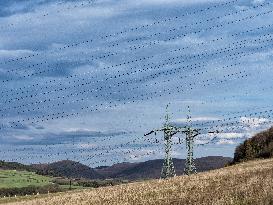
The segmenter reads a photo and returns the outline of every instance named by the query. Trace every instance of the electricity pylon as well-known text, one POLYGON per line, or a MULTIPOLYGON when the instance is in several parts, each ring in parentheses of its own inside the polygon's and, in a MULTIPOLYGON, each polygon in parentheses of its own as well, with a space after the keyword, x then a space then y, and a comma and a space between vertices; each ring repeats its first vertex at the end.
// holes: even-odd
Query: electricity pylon
POLYGON ((172 143, 172 137, 175 133, 173 132, 173 128, 170 124, 169 119, 170 121, 170 117, 168 111, 168 104, 166 108, 166 113, 164 127, 165 128, 164 133, 164 140, 165 152, 165 156, 161 173, 161 178, 166 178, 175 176, 175 170, 173 162, 171 155, 172 143))
POLYGON ((194 162, 193 154, 194 138, 199 134, 198 130, 194 129, 193 129, 190 127, 189 126, 185 132, 186 134, 186 142, 187 156, 186 160, 184 173, 187 175, 191 175, 192 174, 197 173, 196 168, 194 162))
POLYGON ((189 175, 197 173, 196 168, 194 162, 193 153, 194 139, 198 134, 199 136, 199 131, 200 130, 191 128, 191 119, 189 105, 188 108, 189 113, 187 117, 188 124, 184 132, 186 135, 186 143, 187 155, 184 172, 187 175, 189 175))
POLYGON ((161 178, 167 178, 175 176, 175 170, 173 162, 171 155, 172 143, 172 137, 176 134, 180 132, 184 132, 185 130, 185 128, 179 128, 174 126, 170 124, 170 117, 168 111, 168 107, 169 105, 166 106, 166 111, 165 122, 162 128, 150 131, 150 132, 144 135, 145 136, 149 135, 153 133, 160 132, 164 132, 164 137, 165 155, 163 165, 161 173, 161 178))
MULTIPOLYGON (((185 133, 186 135, 186 143, 187 155, 184 172, 186 175, 190 175, 196 173, 196 168, 194 163, 193 154, 194 138, 198 135, 200 134, 198 129, 193 129, 191 126, 191 120, 190 113, 189 115, 188 113, 187 119, 188 123, 187 126, 183 127, 177 127, 170 124, 170 118, 168 112, 168 106, 167 104, 166 111, 165 122, 163 128, 153 130, 143 136, 151 135, 150 134, 162 131, 164 132, 165 157, 164 160, 161 174, 161 178, 167 178, 175 176, 175 171, 173 161, 171 155, 172 142, 172 138, 175 134, 180 133, 185 133)), ((189 113, 191 112, 190 111, 190 110, 188 106, 189 113)))

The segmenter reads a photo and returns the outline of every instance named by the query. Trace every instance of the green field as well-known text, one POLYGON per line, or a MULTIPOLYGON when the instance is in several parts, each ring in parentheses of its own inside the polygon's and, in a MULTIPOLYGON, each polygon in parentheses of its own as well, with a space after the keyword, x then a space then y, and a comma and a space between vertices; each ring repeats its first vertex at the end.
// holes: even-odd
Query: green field
POLYGON ((141 204, 150 205, 168 205, 172 204, 193 205, 258 205, 273 205, 273 159, 267 159, 265 160, 258 160, 250 161, 216 170, 196 174, 189 176, 179 176, 164 180, 150 180, 125 184, 114 186, 103 187, 95 189, 91 189, 75 190, 68 192, 31 196, 19 198, 6 199, 1 202, 15 202, 9 205, 54 205, 58 204, 63 205, 101 205, 105 204, 118 205, 141 204))
POLYGON ((36 173, 26 171, 6 170, 0 170, 0 188, 20 188, 30 186, 42 186, 47 185, 52 183, 52 178, 35 174, 36 173))

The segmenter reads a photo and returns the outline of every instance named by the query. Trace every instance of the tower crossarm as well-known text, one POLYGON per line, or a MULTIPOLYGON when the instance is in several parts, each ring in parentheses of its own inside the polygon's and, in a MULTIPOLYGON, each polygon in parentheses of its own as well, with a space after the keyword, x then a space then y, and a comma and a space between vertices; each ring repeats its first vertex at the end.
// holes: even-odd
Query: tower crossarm
POLYGON ((159 132, 162 131, 166 131, 164 130, 166 129, 163 128, 159 129, 153 130, 148 133, 144 134, 144 136, 147 136, 153 133, 159 132))

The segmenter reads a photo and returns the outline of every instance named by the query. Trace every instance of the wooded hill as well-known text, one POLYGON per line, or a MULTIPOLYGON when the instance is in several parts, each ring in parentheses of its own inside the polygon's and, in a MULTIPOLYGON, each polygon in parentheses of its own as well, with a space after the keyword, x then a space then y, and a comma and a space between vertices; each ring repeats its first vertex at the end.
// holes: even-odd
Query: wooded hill
POLYGON ((246 140, 235 149, 234 158, 233 163, 236 163, 244 161, 251 160, 257 158, 269 158, 273 156, 273 127, 271 127, 271 128, 265 131, 261 132, 257 134, 251 138, 246 140))
MULTIPOLYGON (((122 179, 131 180, 154 179, 159 178, 162 169, 163 159, 157 159, 155 160, 149 160, 144 162, 134 163, 123 163, 115 164, 111 166, 106 166, 94 168, 89 167, 78 162, 71 161, 69 160, 65 160, 47 164, 43 164, 25 165, 18 163, 1 162, 0 169, 22 170, 33 171, 37 173, 37 174, 56 177, 74 178, 95 179, 122 179)), ((232 158, 225 157, 219 156, 211 156, 207 157, 197 158, 195 161, 198 172, 201 172, 216 169, 223 167, 227 164, 232 161, 232 158)), ((185 159, 174 159, 174 163, 177 175, 182 175, 185 167, 185 159)))

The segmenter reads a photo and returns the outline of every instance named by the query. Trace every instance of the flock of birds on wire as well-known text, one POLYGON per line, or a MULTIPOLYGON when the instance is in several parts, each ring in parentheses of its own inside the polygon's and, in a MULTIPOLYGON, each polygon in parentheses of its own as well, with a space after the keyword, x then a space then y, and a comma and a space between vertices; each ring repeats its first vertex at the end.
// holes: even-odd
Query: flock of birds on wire
MULTIPOLYGON (((100 79, 90 71, 65 76, 65 83, 58 78, 35 83, 17 88, 10 88, 1 90, 2 103, 6 105, 0 108, 0 114, 2 118, 9 117, 9 111, 16 111, 17 116, 22 116, 48 108, 60 110, 59 112, 49 113, 28 117, 22 117, 7 124, 0 124, 0 130, 16 128, 20 125, 26 123, 33 125, 53 120, 79 116, 84 112, 100 112, 101 108, 114 108, 124 104, 139 102, 160 97, 174 93, 191 93, 194 89, 220 85, 235 80, 246 79, 253 74, 245 70, 232 71, 241 64, 240 59, 270 47, 273 39, 273 35, 269 32, 251 39, 245 39, 236 41, 212 51, 208 50, 192 55, 185 55, 180 53, 193 47, 202 48, 209 44, 221 43, 225 37, 216 37, 207 42, 202 42, 151 55, 147 55, 132 60, 128 60, 101 68, 105 73, 100 79), (167 77, 176 74, 178 79, 182 81, 176 87, 160 89, 145 93, 137 93, 136 96, 120 98, 106 102, 85 106, 81 106, 74 112, 60 109, 70 104, 76 104, 90 101, 90 94, 93 98, 100 99, 109 96, 121 94, 124 90, 120 88, 135 84, 135 86, 128 87, 127 92, 132 92, 146 86, 156 86, 160 84, 168 83, 171 79, 167 77), (213 66, 213 71, 228 71, 221 78, 213 77, 205 78, 201 76, 212 71, 207 68, 207 58, 215 58, 214 63, 224 61, 232 63, 224 66, 213 66), (158 56, 164 57, 166 53, 172 56, 160 62, 152 61, 158 56), (200 79, 188 84, 181 80, 191 77, 200 79), (145 74, 151 71, 152 73, 142 78, 133 78, 138 74, 145 74), (246 51, 249 43, 257 45, 246 51), (157 77, 165 76, 164 80, 156 81, 157 77), (75 92, 68 92, 73 89, 83 89, 75 92), (167 67, 168 69, 157 71, 161 67, 167 67), (125 72, 119 68, 127 67, 125 72), (196 64, 195 60, 202 60, 196 64), (38 87, 44 85, 43 90, 38 87), (128 79, 124 77, 133 77, 128 79)), ((110 142, 115 140, 115 136, 108 136, 97 138, 90 138, 90 146, 85 147, 80 145, 84 142, 86 146, 86 139, 77 139, 78 149, 60 150, 56 152, 51 152, 55 145, 45 145, 35 157, 41 160, 61 156, 93 166, 97 164, 112 164, 128 160, 125 156, 129 155, 133 158, 148 157, 157 152, 153 149, 144 153, 140 151, 156 146, 163 146, 163 136, 147 137, 137 135, 134 139, 117 144, 110 142), (132 148, 127 147, 131 145, 139 145, 132 148), (98 145, 93 147, 92 143, 98 145), (112 153, 120 153, 115 155, 112 153), (111 155, 115 157, 107 157, 111 155)), ((193 34, 197 34, 248 21, 272 13, 273 9, 253 15, 244 16, 243 14, 253 9, 265 8, 273 3, 262 3, 247 8, 195 22, 168 30, 163 33, 168 36, 162 41, 166 43, 193 34), (184 29, 189 28, 232 16, 240 13, 240 18, 215 24, 204 29, 194 29, 190 32, 179 32, 184 29)), ((245 128, 256 119, 271 119, 273 110, 271 107, 244 110, 230 114, 222 115, 223 119, 204 122, 195 121, 191 123, 192 127, 200 129, 202 134, 210 136, 206 142, 196 145, 201 146, 208 144, 214 144, 218 142, 217 134, 221 133, 230 132, 245 128), (246 120, 242 120, 245 116, 246 120)), ((174 21, 180 20, 184 17, 206 12, 234 4, 240 0, 234 0, 201 9, 140 26, 127 29, 101 36, 97 39, 85 39, 60 47, 54 51, 62 52, 63 50, 75 48, 79 46, 91 46, 97 41, 105 41, 114 37, 123 36, 129 33, 141 30, 148 29, 174 21)), ((1 86, 18 79, 28 79, 62 68, 58 63, 52 65, 48 59, 38 63, 29 65, 24 68, 8 69, 7 73, 10 77, 1 81, 1 86), (33 68, 35 72, 29 72, 28 68, 33 68)), ((144 37, 133 38, 125 41, 130 51, 134 52, 152 47, 161 43, 157 38, 163 34, 160 32, 153 32, 148 36, 149 42, 141 43, 144 37)), ((246 34, 254 34, 258 32, 266 31, 273 28, 273 24, 268 24, 230 34, 230 37, 241 37, 246 34)), ((35 149, 23 147, 0 151, 1 155, 7 155, 11 152, 24 151, 24 155, 11 160, 20 161, 33 157, 31 153, 35 149)), ((41 57, 46 58, 46 54, 37 51, 37 53, 0 62, 0 66, 41 57)), ((91 56, 86 62, 101 61, 111 57, 115 57, 119 54, 118 50, 91 56)), ((87 1, 83 3, 73 5, 57 12, 63 12, 95 4, 95 1, 87 1)), ((174 138, 173 144, 179 149, 183 148, 184 139, 182 135, 174 138)), ((121 45, 117 42, 111 42, 107 47, 113 49, 121 45)), ((137 122, 141 123, 142 117, 127 120, 132 124, 137 122)), ((0 29, 12 29, 17 24, 10 24, 6 26, 1 26, 0 29)), ((260 92, 272 89, 272 87, 265 87, 255 92, 260 92)), ((209 104, 218 100, 203 100, 203 104, 209 104)), ((244 95, 253 94, 251 90, 245 90, 244 95)), ((44 13, 40 18, 45 18, 52 13, 44 13)), ((265 126, 273 122, 269 120, 264 122, 265 126)), ((72 66, 78 66, 75 61, 72 66)), ((33 19, 27 19, 30 23, 33 19)), ((77 144, 73 142, 73 147, 77 144)))

